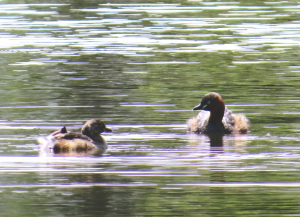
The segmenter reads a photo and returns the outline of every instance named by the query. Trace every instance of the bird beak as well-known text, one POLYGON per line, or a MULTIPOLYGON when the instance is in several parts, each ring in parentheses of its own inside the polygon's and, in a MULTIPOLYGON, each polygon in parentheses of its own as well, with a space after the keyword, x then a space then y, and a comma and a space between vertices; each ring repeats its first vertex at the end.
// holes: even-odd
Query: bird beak
POLYGON ((112 129, 108 128, 107 129, 106 127, 104 132, 112 132, 112 129))
POLYGON ((192 109, 195 110, 200 110, 204 108, 202 106, 201 103, 197 105, 192 109))

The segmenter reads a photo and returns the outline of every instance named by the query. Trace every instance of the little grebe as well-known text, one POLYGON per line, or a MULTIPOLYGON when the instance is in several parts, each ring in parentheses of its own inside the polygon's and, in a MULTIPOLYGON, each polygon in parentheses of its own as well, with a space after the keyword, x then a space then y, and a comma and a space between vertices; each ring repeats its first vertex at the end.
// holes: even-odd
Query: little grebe
POLYGON ((189 131, 194 133, 205 134, 218 133, 222 134, 239 133, 246 133, 249 129, 249 121, 244 115, 240 114, 234 114, 226 107, 224 102, 219 94, 214 92, 212 92, 207 94, 202 98, 201 103, 193 108, 193 110, 204 110, 199 113, 196 117, 192 118, 187 121, 189 131))
POLYGON ((60 131, 56 131, 47 136, 47 139, 41 140, 39 138, 39 143, 45 146, 46 144, 46 149, 51 152, 55 154, 79 153, 98 154, 103 154, 107 148, 107 144, 103 137, 100 134, 103 132, 111 132, 112 130, 106 127, 106 125, 100 120, 92 119, 87 121, 82 128, 81 134, 79 133, 68 132, 64 126, 60 131))

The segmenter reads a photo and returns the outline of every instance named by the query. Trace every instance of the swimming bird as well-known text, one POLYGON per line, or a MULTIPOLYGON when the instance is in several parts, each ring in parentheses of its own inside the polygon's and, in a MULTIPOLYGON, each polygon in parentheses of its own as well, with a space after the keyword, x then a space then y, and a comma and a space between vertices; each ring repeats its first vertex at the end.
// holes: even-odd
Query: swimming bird
POLYGON ((250 123, 246 116, 241 114, 234 114, 226 107, 224 102, 220 95, 214 92, 210 92, 203 97, 200 104, 196 105, 192 110, 202 110, 196 117, 192 118, 187 121, 188 131, 191 132, 201 134, 212 134, 216 133, 220 134, 243 133, 248 133, 250 123))
POLYGON ((52 133, 43 140, 39 140, 40 144, 46 145, 46 151, 49 151, 55 154, 85 153, 90 154, 103 154, 107 148, 107 144, 104 138, 100 134, 103 132, 112 132, 112 130, 106 127, 105 123, 98 119, 91 119, 84 124, 80 133, 67 132, 66 126, 59 130, 52 133))

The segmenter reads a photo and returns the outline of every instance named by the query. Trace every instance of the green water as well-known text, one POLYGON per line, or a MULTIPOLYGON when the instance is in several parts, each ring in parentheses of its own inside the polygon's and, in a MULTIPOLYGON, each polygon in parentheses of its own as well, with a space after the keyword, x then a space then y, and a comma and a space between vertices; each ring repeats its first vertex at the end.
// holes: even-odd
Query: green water
POLYGON ((299 216, 299 196, 300 185, 298 171, 300 167, 299 157, 300 153, 299 58, 300 9, 297 1, 202 1, 145 2, 139 1, 60 1, 42 2, 34 1, 0 2, 0 62, 1 66, 0 93, 0 200, 1 216, 212 216, 299 216), (212 91, 220 93, 229 109, 246 115, 252 124, 249 135, 224 136, 222 147, 212 147, 208 137, 187 134, 185 121, 198 113, 191 110, 200 100, 203 95, 212 91), (115 132, 103 134, 110 147, 104 156, 64 157, 49 157, 39 156, 37 139, 65 125, 70 131, 78 131, 86 120, 99 117, 115 132))

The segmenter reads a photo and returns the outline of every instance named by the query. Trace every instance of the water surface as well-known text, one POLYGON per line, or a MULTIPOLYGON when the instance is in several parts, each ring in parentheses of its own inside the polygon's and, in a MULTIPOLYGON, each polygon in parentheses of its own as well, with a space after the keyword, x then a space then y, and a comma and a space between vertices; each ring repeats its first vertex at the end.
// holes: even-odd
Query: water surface
POLYGON ((1 44, 0 133, 0 195, 2 216, 201 216, 274 216, 300 215, 299 196, 300 187, 298 171, 300 167, 299 128, 299 45, 300 9, 297 1, 189 1, 158 2, 86 1, 52 1, 47 3, 36 1, 1 2, 0 15, 1 44), (185 120, 198 114, 192 110, 203 95, 212 91, 220 93, 228 107, 235 113, 244 113, 251 122, 251 131, 248 135, 224 136, 221 146, 212 144, 207 136, 187 134, 185 120), (39 156, 36 139, 64 126, 70 130, 78 132, 85 121, 92 118, 100 118, 115 132, 103 134, 110 147, 104 156, 63 157, 39 156))

